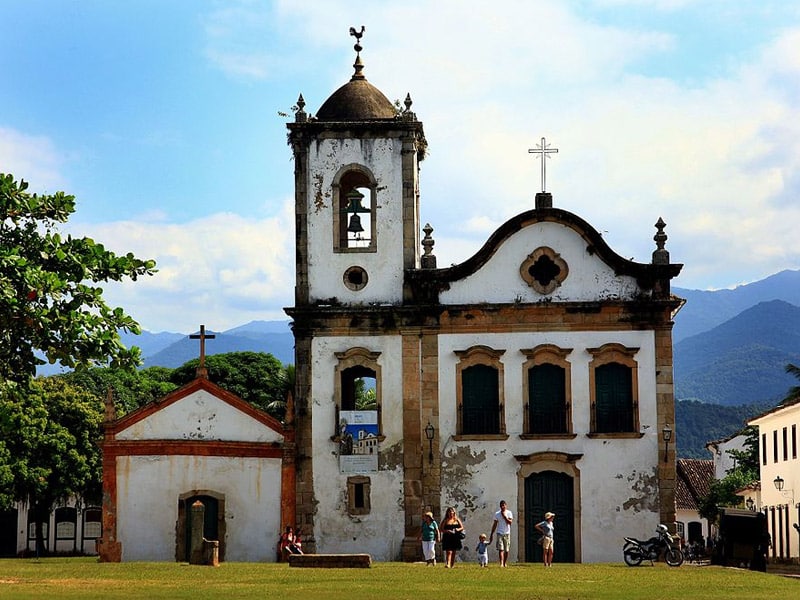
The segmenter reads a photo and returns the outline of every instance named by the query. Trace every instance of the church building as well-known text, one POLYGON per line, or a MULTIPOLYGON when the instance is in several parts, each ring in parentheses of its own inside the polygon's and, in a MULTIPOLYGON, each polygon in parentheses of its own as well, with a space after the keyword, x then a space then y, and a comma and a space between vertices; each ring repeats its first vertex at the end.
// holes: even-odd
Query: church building
MULTIPOLYGON (((306 551, 322 553, 368 552, 378 561, 422 559, 417 536, 423 512, 431 510, 439 521, 449 505, 455 508, 468 533, 460 559, 469 559, 479 533, 489 531, 500 499, 514 512, 511 561, 541 561, 534 528, 547 510, 556 513, 556 562, 619 561, 621 536, 649 537, 659 522, 675 528, 675 453, 664 435, 674 428, 672 320, 682 301, 669 290, 682 265, 669 262, 664 221, 657 219, 651 263, 634 262, 618 255, 590 223, 554 203, 550 192, 536 193, 535 207, 508 220, 466 262, 443 268, 437 267, 431 226, 421 224, 419 166, 426 154, 427 140, 408 95, 399 109, 365 78, 359 32, 353 76, 310 115, 300 95, 294 121, 287 125, 295 166, 296 268, 295 306, 285 309, 294 322, 296 379, 294 417, 296 449, 296 514, 306 551)), ((542 161, 548 148, 542 139, 542 161)))
POLYGON ((104 438, 101 444, 103 457, 102 535, 97 544, 100 562, 141 561, 193 562, 191 541, 197 537, 219 543, 216 550, 219 561, 270 562, 277 560, 276 542, 283 523, 295 520, 294 505, 284 500, 292 499, 294 490, 294 450, 290 427, 210 381, 204 365, 204 328, 200 328, 201 356, 196 379, 161 398, 119 418, 115 414, 113 397, 107 398, 104 438), (192 518, 198 507, 202 511, 199 523, 192 518))

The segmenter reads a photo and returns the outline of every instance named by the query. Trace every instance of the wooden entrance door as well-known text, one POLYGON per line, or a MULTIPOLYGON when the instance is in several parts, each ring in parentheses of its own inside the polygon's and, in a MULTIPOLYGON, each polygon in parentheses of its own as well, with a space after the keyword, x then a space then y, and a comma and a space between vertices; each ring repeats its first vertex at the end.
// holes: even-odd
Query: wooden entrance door
POLYGON ((540 535, 534 526, 544 519, 544 514, 549 511, 556 514, 554 525, 554 562, 575 562, 574 502, 573 479, 569 475, 552 471, 545 471, 532 474, 525 479, 525 561, 530 562, 542 562, 542 548, 536 542, 540 535))

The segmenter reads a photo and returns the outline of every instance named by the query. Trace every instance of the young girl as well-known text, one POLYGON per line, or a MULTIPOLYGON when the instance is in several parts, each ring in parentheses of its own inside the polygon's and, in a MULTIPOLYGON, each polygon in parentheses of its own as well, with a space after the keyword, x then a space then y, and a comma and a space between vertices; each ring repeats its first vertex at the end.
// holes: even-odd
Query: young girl
POLYGON ((489 543, 486 534, 482 533, 479 537, 479 541, 475 549, 477 553, 479 565, 482 567, 486 567, 488 564, 488 549, 489 543))

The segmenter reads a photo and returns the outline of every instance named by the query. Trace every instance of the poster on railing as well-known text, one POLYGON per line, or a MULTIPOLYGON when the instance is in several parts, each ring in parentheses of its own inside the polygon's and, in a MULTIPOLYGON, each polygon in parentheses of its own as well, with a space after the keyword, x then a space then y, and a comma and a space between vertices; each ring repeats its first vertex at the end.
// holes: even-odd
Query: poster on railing
POLYGON ((339 460, 341 472, 355 474, 377 472, 378 468, 378 432, 377 411, 373 410, 365 411, 339 411, 339 460))

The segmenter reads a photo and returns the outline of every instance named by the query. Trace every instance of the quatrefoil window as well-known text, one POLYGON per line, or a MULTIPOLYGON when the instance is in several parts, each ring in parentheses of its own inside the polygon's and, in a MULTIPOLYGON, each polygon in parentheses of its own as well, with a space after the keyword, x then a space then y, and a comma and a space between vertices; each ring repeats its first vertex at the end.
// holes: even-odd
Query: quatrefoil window
POLYGON ((548 247, 539 247, 527 257, 520 267, 520 275, 526 283, 540 294, 550 294, 565 280, 568 274, 568 266, 558 253, 548 247))

